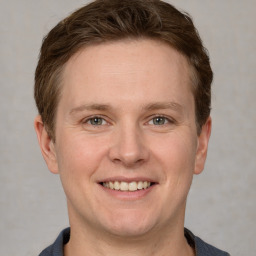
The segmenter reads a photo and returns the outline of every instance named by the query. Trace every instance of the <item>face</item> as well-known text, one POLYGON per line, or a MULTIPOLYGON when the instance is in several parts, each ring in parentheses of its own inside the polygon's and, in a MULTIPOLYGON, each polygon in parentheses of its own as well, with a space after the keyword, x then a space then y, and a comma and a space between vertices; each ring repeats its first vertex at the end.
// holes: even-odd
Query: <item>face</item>
POLYGON ((149 40, 114 42, 85 48, 70 59, 65 67, 63 74, 63 87, 56 118, 56 140, 53 144, 38 116, 35 124, 42 151, 49 168, 54 173, 59 173, 67 198, 71 226, 78 226, 98 231, 125 236, 141 235, 159 230, 166 232, 175 225, 183 225, 186 199, 194 173, 200 173, 203 169, 211 125, 210 118, 203 128, 201 135, 197 137, 194 100, 191 88, 190 71, 187 61, 181 54, 163 43, 149 40))

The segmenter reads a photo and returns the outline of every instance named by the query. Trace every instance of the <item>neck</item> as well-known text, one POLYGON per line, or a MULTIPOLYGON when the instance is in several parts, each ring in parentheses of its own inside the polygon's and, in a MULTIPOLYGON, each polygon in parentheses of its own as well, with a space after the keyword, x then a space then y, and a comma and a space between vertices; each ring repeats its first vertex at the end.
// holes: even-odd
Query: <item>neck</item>
POLYGON ((122 255, 129 256, 178 256, 191 256, 195 255, 194 251, 188 244, 184 234, 183 221, 181 225, 169 226, 161 229, 148 231, 148 233, 140 236, 133 237, 129 236, 124 236, 122 237, 104 232, 96 232, 94 228, 77 226, 71 223, 71 233, 70 240, 64 248, 64 256, 69 256, 73 255, 80 256, 118 256, 122 255))

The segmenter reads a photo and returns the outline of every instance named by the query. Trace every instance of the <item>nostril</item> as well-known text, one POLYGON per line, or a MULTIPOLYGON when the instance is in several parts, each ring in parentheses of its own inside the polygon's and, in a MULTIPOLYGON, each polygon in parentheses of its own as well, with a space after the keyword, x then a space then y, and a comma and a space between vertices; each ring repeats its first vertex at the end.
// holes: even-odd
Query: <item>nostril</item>
POLYGON ((148 149, 147 148, 144 144, 142 140, 138 137, 138 133, 135 129, 135 128, 130 127, 129 129, 129 124, 124 128, 125 130, 124 132, 122 129, 122 133, 118 136, 117 134, 114 139, 113 143, 110 147, 109 154, 109 156, 112 162, 117 163, 121 163, 125 166, 132 166, 137 165, 142 163, 148 159, 149 155, 148 149))

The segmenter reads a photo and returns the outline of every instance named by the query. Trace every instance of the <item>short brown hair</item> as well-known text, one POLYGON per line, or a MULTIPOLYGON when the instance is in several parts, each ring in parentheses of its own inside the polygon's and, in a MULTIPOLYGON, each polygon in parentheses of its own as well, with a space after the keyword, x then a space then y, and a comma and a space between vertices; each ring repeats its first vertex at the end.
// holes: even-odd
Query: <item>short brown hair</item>
POLYGON ((211 101, 211 85, 213 76, 207 52, 203 45, 199 35, 189 15, 181 12, 171 5, 165 2, 158 0, 97 0, 81 8, 57 24, 48 34, 44 39, 41 49, 39 61, 35 73, 35 81, 34 96, 39 113, 50 137, 54 140, 55 136, 55 120, 56 110, 61 94, 61 75, 64 65, 74 54, 87 45, 101 43, 129 38, 139 39, 140 38, 149 38, 165 42, 185 56, 193 69, 194 77, 193 91, 195 103, 196 121, 199 134, 202 126, 210 115, 211 101))

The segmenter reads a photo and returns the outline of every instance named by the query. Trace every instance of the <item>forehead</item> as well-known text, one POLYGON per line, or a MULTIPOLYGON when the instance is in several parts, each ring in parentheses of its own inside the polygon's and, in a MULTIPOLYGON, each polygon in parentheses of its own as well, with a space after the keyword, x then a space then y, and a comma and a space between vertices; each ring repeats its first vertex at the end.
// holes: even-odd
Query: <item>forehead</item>
POLYGON ((85 91, 87 96, 94 100, 100 99, 101 95, 120 98, 125 95, 129 95, 135 97, 134 91, 138 97, 150 91, 152 96, 162 92, 160 90, 169 90, 173 85, 177 86, 171 90, 172 94, 182 94, 182 90, 191 91, 191 68, 186 58, 167 44, 159 41, 147 39, 141 39, 139 40, 125 40, 94 45, 86 47, 78 52, 69 60, 65 66, 62 78, 63 84, 63 94, 73 101, 78 103, 80 97, 84 100, 82 96, 85 91))

